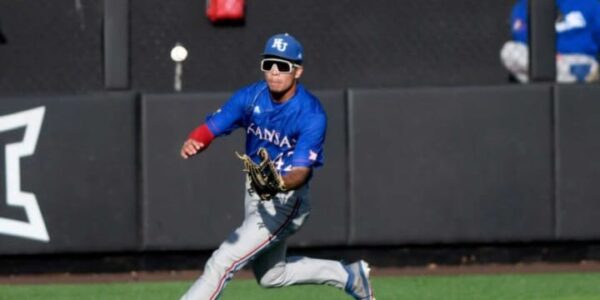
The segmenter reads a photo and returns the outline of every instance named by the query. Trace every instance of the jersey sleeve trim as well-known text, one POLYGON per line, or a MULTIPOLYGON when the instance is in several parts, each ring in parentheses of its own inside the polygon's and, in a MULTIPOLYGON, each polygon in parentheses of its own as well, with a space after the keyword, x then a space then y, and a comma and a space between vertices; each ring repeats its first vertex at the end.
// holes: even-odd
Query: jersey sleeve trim
POLYGON ((206 124, 204 124, 198 127, 190 133, 189 138, 201 143, 208 147, 215 137, 211 130, 210 129, 206 124))

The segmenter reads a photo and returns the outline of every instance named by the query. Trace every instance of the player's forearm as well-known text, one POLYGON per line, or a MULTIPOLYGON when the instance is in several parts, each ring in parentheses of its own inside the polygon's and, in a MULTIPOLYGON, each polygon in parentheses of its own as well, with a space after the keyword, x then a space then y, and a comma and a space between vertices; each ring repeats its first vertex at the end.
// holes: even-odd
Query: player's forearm
POLYGON ((191 132, 188 138, 184 143, 181 149, 180 154, 182 158, 187 159, 191 156, 195 155, 207 148, 215 137, 206 124, 203 124, 195 129, 191 132))
POLYGON ((311 170, 310 168, 300 167, 295 167, 289 172, 283 176, 284 185, 286 190, 294 190, 304 185, 308 179, 310 174, 311 170))
POLYGON ((196 128, 189 134, 189 138, 194 140, 203 144, 204 144, 206 148, 212 141, 215 137, 215 136, 206 124, 202 124, 202 125, 196 128))

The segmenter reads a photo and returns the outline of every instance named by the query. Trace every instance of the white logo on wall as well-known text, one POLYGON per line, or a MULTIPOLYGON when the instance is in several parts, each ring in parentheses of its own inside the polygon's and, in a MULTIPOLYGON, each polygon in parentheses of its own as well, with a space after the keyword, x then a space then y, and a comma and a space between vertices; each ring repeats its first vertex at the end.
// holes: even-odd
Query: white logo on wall
POLYGON ((278 51, 282 52, 286 50, 288 43, 284 42, 284 40, 280 38, 275 38, 272 45, 272 48, 276 48, 278 51))
POLYGON ((37 202, 36 196, 32 193, 21 191, 20 158, 32 155, 34 154, 45 112, 44 106, 4 116, 0 116, 0 132, 3 132, 25 127, 25 132, 23 140, 17 143, 13 143, 5 145, 5 162, 6 168, 5 172, 6 182, 6 202, 8 206, 19 207, 23 208, 26 215, 27 221, 14 220, 0 217, 0 234, 4 234, 46 242, 50 240, 42 215, 37 202))

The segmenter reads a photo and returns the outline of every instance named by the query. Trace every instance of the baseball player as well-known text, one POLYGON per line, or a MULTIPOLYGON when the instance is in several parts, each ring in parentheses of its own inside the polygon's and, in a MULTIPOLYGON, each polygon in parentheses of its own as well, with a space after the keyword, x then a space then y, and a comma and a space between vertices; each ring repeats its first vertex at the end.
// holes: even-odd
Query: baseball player
POLYGON ((249 173, 245 191, 245 218, 241 225, 224 241, 207 262, 202 275, 183 296, 181 300, 194 300, 217 299, 235 272, 250 263, 258 283, 265 288, 281 287, 298 284, 324 284, 343 289, 356 299, 375 299, 369 279, 369 266, 363 260, 346 265, 337 261, 299 257, 286 257, 286 240, 302 226, 310 212, 308 186, 313 168, 323 166, 323 147, 327 120, 326 115, 318 99, 306 90, 299 80, 303 73, 303 46, 289 34, 278 34, 267 40, 260 64, 265 79, 238 90, 221 108, 206 118, 206 122, 194 130, 182 146, 181 156, 186 159, 205 150, 215 137, 226 135, 238 128, 244 128, 246 135, 246 153, 241 156, 249 173), (275 170, 265 178, 259 178, 269 169, 275 170))
MULTIPOLYGON (((579 82, 590 82, 598 80, 598 64, 597 57, 600 45, 600 3, 596 0, 555 0, 559 14, 555 24, 557 36, 557 57, 556 61, 557 81, 566 83, 579 82)), ((511 15, 512 33, 512 40, 505 43, 500 54, 502 64, 521 82, 528 82, 529 57, 528 50, 528 0, 519 0, 513 7, 511 15)))

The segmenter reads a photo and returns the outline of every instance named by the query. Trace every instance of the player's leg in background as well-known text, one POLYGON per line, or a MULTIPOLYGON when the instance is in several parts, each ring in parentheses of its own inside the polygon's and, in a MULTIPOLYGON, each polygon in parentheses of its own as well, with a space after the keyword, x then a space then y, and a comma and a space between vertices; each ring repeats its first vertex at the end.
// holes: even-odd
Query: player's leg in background
POLYGON ((508 71, 520 82, 525 83, 529 81, 528 76, 529 63, 528 58, 529 54, 527 45, 519 42, 511 41, 507 41, 503 46, 500 52, 500 57, 503 64, 508 71))

